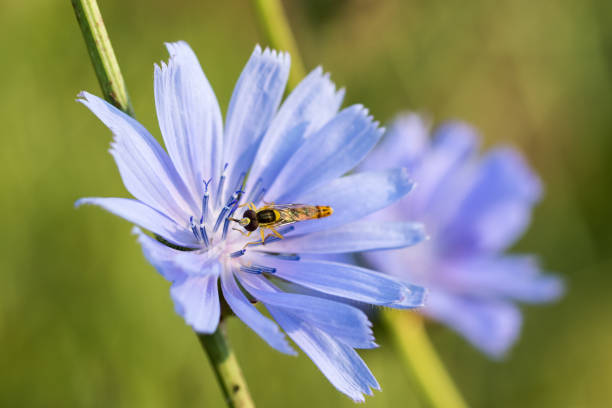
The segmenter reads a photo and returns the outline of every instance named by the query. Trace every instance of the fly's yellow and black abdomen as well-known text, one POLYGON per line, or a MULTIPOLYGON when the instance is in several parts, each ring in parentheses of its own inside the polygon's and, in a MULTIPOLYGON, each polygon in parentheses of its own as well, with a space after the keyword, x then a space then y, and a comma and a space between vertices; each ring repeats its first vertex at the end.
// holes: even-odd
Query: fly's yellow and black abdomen
POLYGON ((329 206, 316 206, 317 214, 316 218, 323 218, 332 215, 333 211, 333 209, 329 206))

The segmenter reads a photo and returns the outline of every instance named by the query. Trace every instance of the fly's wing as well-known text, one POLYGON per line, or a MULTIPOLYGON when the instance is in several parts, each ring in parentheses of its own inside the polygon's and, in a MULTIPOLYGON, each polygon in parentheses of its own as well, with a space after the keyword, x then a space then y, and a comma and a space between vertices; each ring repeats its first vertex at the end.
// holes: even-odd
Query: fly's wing
POLYGON ((291 224, 296 222, 308 220, 317 218, 317 209, 315 206, 311 206, 296 204, 289 204, 291 205, 272 206, 280 213, 280 218, 278 221, 279 225, 284 225, 291 224))
POLYGON ((260 209, 266 209, 264 208, 271 209, 275 209, 280 211, 281 210, 291 208, 297 208, 306 206, 308 205, 302 204, 294 204, 296 203, 288 204, 281 204, 269 203, 264 201, 264 206, 260 209))

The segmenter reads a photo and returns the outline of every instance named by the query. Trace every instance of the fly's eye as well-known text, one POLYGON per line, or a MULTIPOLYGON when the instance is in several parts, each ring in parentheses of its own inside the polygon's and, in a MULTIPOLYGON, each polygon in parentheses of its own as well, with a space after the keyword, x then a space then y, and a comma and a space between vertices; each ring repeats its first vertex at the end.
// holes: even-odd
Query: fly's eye
POLYGON ((250 231, 254 231, 258 228, 259 224, 257 220, 257 216, 256 212, 250 209, 247 209, 243 214, 243 218, 247 218, 251 221, 245 227, 244 225, 245 230, 250 231))

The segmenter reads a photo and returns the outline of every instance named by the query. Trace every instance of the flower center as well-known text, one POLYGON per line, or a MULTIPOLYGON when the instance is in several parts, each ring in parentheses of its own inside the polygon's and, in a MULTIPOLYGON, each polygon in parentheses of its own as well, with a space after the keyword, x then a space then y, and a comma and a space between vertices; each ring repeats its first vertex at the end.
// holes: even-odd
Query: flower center
MULTIPOLYGON (((231 220, 233 215, 238 208, 244 193, 242 189, 246 178, 246 172, 242 172, 231 194, 225 203, 223 203, 223 197, 225 196, 226 170, 228 166, 226 163, 218 182, 216 196, 211 198, 210 187, 212 179, 204 180, 204 192, 202 198, 201 214, 198 223, 197 215, 189 217, 189 227, 197 241, 200 243, 202 249, 207 250, 213 245, 218 244, 227 238, 231 220), (213 209, 221 207, 215 218, 213 209)), ((237 257, 241 251, 236 251, 231 253, 237 257)))

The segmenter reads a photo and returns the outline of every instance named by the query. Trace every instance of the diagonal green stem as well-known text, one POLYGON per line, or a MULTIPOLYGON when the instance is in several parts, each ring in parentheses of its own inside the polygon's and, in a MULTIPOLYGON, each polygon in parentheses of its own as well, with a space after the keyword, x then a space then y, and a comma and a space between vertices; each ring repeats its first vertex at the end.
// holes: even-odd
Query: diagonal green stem
POLYGON ((250 395, 245 381, 235 356, 230 349, 225 336, 222 332, 222 327, 210 335, 198 334, 199 339, 208 356, 224 395, 228 406, 238 408, 247 408, 255 406, 250 395))
POLYGON ((422 317, 417 312, 399 312, 386 309, 382 314, 385 323, 392 333, 396 344, 406 365, 409 369, 421 392, 433 408, 468 408, 466 404, 438 356, 426 333, 422 317))
POLYGON ((254 0, 255 7, 259 21, 268 42, 270 46, 279 50, 289 52, 292 61, 288 84, 289 89, 293 89, 304 77, 306 73, 303 62, 298 51, 297 45, 281 3, 280 0, 254 0))
POLYGON ((124 81, 98 6, 96 0, 72 0, 72 4, 79 24, 97 77, 103 92, 105 99, 116 107, 133 116, 134 114, 124 81))
MULTIPOLYGON (((72 0, 77 20, 81 28, 89 55, 104 95, 107 101, 132 116, 134 115, 125 84, 99 9, 96 0, 72 0)), ((198 334, 200 342, 208 356, 228 406, 232 408, 251 408, 255 406, 250 395, 244 378, 236 358, 226 340, 220 326, 213 334, 209 335, 198 334)))

